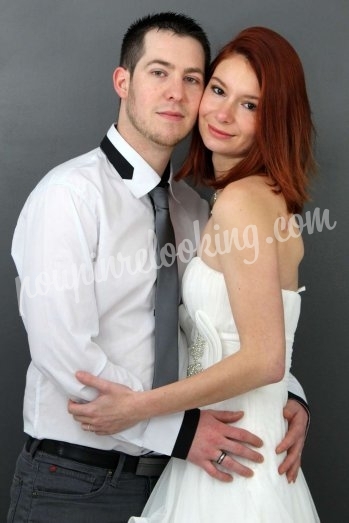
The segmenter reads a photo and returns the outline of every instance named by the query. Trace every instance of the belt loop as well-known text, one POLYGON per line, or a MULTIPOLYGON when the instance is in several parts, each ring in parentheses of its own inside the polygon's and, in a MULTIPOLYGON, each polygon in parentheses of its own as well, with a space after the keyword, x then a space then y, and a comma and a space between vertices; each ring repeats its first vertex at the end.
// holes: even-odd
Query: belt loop
POLYGON ((25 446, 25 447, 28 453, 31 455, 32 459, 33 459, 39 446, 41 442, 41 440, 33 438, 30 438, 29 444, 28 446, 28 441, 25 446))
POLYGON ((120 458, 117 466, 112 476, 110 483, 111 486, 116 487, 121 473, 123 469, 126 458, 126 456, 124 453, 120 453, 120 458))

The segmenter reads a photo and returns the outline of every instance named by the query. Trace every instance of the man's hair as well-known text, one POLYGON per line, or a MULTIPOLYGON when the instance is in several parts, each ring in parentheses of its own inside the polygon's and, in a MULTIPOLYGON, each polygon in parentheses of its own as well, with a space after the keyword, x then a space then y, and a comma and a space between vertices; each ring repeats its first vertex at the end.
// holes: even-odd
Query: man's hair
POLYGON ((210 45, 206 34, 196 21, 186 15, 172 12, 164 12, 156 14, 148 15, 137 20, 130 26, 124 36, 121 49, 120 61, 120 65, 130 71, 131 77, 138 62, 144 53, 144 38, 147 33, 152 30, 159 30, 170 31, 177 35, 190 37, 198 41, 203 49, 205 57, 205 74, 207 73, 210 62, 210 45))

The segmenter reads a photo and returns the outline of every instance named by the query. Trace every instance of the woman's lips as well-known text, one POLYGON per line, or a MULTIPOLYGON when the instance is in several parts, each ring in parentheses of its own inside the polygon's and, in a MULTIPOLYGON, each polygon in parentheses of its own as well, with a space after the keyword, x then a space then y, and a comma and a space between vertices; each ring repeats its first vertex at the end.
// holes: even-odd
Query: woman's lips
POLYGON ((232 137, 233 135, 230 134, 220 130, 216 128, 209 124, 208 125, 208 129, 210 133, 214 136, 218 138, 227 139, 232 137))

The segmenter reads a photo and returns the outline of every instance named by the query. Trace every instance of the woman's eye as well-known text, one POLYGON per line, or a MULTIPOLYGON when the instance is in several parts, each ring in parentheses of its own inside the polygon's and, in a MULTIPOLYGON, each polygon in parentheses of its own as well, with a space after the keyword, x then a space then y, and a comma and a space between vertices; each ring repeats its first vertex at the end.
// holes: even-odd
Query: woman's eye
POLYGON ((243 104, 244 107, 250 111, 254 111, 257 107, 256 104, 255 104, 251 102, 247 102, 243 104))
POLYGON ((218 95, 223 95, 224 93, 223 89, 219 88, 221 87, 215 86, 213 85, 211 88, 214 93, 218 95))

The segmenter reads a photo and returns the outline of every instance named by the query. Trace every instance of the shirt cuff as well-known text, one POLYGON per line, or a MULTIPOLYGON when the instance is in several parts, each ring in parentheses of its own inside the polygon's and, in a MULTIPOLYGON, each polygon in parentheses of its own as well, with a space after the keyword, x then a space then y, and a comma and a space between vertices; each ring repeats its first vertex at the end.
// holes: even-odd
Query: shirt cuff
POLYGON ((192 410, 185 411, 181 427, 179 432, 174 446, 172 452, 171 456, 182 459, 186 459, 196 432, 200 417, 200 409, 190 409, 192 410))
POLYGON ((153 451, 160 454, 171 456, 183 420, 184 412, 179 412, 162 416, 158 416, 151 418, 148 422, 146 429, 139 440, 133 438, 132 442, 140 447, 153 451))

